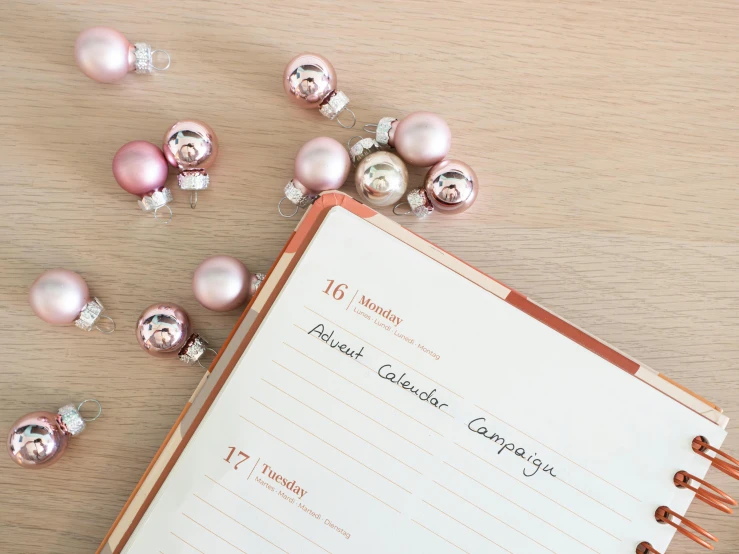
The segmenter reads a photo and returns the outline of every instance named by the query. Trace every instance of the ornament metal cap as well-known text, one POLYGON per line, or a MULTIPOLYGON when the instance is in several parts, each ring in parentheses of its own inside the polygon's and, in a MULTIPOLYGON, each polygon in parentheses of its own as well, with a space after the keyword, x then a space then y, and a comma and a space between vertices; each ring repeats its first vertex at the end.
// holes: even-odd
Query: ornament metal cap
POLYGON ((134 45, 134 55, 135 59, 134 64, 134 69, 137 74, 148 74, 155 70, 159 71, 163 71, 169 68, 171 63, 171 57, 166 51, 160 50, 153 50, 149 44, 141 42, 134 45), (153 55, 158 52, 160 52, 165 55, 166 55, 167 61, 166 65, 162 67, 155 66, 153 62, 153 55))
POLYGON ((90 331, 97 328, 100 331, 107 334, 116 328, 112 319, 106 316, 102 316, 102 312, 104 311, 104 307, 100 301, 96 298, 94 298, 85 305, 77 319, 73 322, 77 327, 85 331, 90 331), (105 318, 112 324, 113 329, 109 331, 102 329, 96 325, 98 321, 101 317, 105 318))
POLYGON ((206 351, 210 351, 217 356, 218 352, 208 346, 208 342, 202 337, 196 333, 190 336, 185 344, 178 353, 179 359, 189 365, 195 364, 196 363, 205 369, 208 368, 200 361, 206 351))
POLYGON ((374 139, 367 137, 362 138, 358 136, 356 136, 349 139, 347 145, 349 149, 349 153, 352 163, 356 165, 369 155, 375 152, 386 149, 374 139), (350 143, 354 138, 359 138, 359 140, 353 144, 350 143))
POLYGON ((74 436, 78 435, 84 431, 86 427, 86 422, 95 420, 99 418, 102 412, 102 407, 99 401, 92 399, 87 399, 82 402, 76 407, 72 404, 65 405, 58 409, 58 421, 60 426, 65 433, 74 436), (92 402, 98 405, 98 412, 93 418, 84 418, 79 411, 86 402, 92 402))
POLYGON ((321 103, 319 112, 330 120, 336 120, 343 128, 353 128, 356 123, 356 116, 352 110, 348 108, 349 100, 348 96, 341 91, 332 91, 321 103), (338 117, 344 111, 348 112, 352 118, 351 124, 346 124, 338 117))
POLYGON ((171 192, 168 188, 164 187, 144 196, 138 201, 139 207, 144 211, 155 211, 165 206, 174 200, 171 192))
POLYGON ((252 296, 258 291, 266 277, 266 274, 262 273, 255 273, 252 277, 252 296))
POLYGON ((393 209, 393 213, 396 215, 405 215, 412 214, 419 218, 423 218, 429 215, 435 209, 423 188, 418 188, 410 191, 406 197, 406 201, 396 205, 393 209), (408 204, 409 210, 405 212, 398 213, 397 209, 404 204, 408 204))

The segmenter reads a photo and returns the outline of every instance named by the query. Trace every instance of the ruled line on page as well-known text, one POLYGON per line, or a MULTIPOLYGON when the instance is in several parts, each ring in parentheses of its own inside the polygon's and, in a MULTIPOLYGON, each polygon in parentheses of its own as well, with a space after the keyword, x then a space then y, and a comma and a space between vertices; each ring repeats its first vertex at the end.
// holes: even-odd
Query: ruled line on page
POLYGON ((506 526, 545 549, 554 554, 559 554, 557 553, 535 539, 501 519, 486 510, 438 482, 434 480, 433 482, 440 487, 482 512, 506 526))
POLYGON ((588 469, 566 456, 562 454, 530 435, 510 424, 504 420, 478 405, 474 405, 479 409, 489 415, 541 445, 563 458, 569 461, 583 470, 589 473, 617 490, 639 502, 643 502, 639 498, 629 493, 595 473, 588 469))
POLYGON ((416 469, 369 441, 365 438, 344 426, 312 407, 272 383, 262 379, 262 381, 287 396, 334 424, 348 432, 379 451, 400 463, 409 469, 421 475, 421 472, 416 469))
POLYGON ((601 554, 597 550, 573 536, 526 508, 491 488, 485 484, 457 468, 446 462, 444 462, 445 464, 499 497, 507 501, 522 510, 559 532, 589 549, 597 554, 601 554))
POLYGON ((557 481, 571 488, 577 492, 587 497, 595 502, 600 505, 630 522, 633 521, 629 518, 621 514, 600 501, 569 483, 561 478, 557 477, 557 481))
MULTIPOLYGON (((254 397, 250 397, 251 399, 298 428, 319 440, 328 446, 348 457, 350 459, 364 467, 409 494, 413 494, 410 491, 397 483, 393 481, 386 476, 360 461, 355 458, 334 445, 293 421, 286 416, 278 412, 269 406, 260 401, 254 397)), ((239 416, 245 419, 243 416, 239 416)))
POLYGON ((461 399, 465 399, 461 395, 455 392, 443 384, 436 381, 394 356, 388 353, 359 336, 312 309, 307 306, 303 306, 308 310, 327 321, 359 339, 369 346, 379 351, 415 372, 436 384, 461 399))
POLYGON ((315 542, 294 529, 276 517, 248 500, 229 488, 207 475, 205 475, 206 478, 216 485, 233 495, 278 523, 302 538, 329 554, 333 554, 330 551, 315 542))
POLYGON ((427 531, 438 537, 457 549, 466 554, 470 554, 470 553, 444 537, 426 527, 417 521, 411 518, 411 522, 412 522, 418 525, 427 531))
POLYGON ((259 537, 279 550, 288 554, 289 552, 274 543, 265 537, 244 524, 223 511, 212 504, 211 504, 195 493, 194 496, 209 506, 223 515, 241 526, 255 535, 259 537))
POLYGON ((431 504, 425 500, 422 501, 432 508, 438 511, 444 515, 478 535, 484 539, 498 547, 509 554, 514 554, 504 547, 481 533, 450 515, 439 508, 431 504))
POLYGON ((171 534, 178 539, 183 543, 191 548, 197 552, 201 554, 206 554, 188 542, 178 535, 171 531, 170 532, 171 534))
POLYGON ((283 440, 279 438, 250 420, 240 416, 245 421, 286 446, 297 452, 328 471, 364 493, 396 512, 401 514, 401 512, 392 506, 361 487, 327 467, 283 440))
POLYGON ((249 554, 249 553, 235 545, 208 528, 202 524, 198 522, 190 516, 184 513, 181 514, 190 520, 197 525, 204 529, 204 530, 218 538, 227 544, 228 544, 240 552, 244 554, 249 554))
POLYGON ((432 456, 434 454, 400 434, 368 415, 364 413, 325 390, 311 381, 291 370, 285 366, 274 360, 271 361, 277 365, 305 382, 311 385, 332 398, 368 419, 374 422, 400 438, 424 452, 432 456))
MULTIPOLYGON (((578 513, 572 510, 558 501, 552 498, 501 468, 461 445, 455 442, 455 445, 473 456, 519 483, 525 486, 547 499, 591 525, 614 538, 620 541, 623 540, 616 536, 596 524, 590 521, 578 513)), ((629 521, 626 517, 614 511, 614 513, 623 517, 629 521)))
MULTIPOLYGON (((329 371, 344 380, 385 404, 399 413, 407 417, 431 431, 440 436, 444 436, 440 432, 422 422, 378 396, 325 365, 318 361, 291 345, 285 342, 282 343, 286 346, 329 371)), ((356 360, 351 360, 368 369, 374 374, 377 373, 369 367, 356 360)), ((440 410, 436 410, 442 413, 447 413, 440 410)), ((321 340, 316 337, 312 337, 317 340, 321 340)))

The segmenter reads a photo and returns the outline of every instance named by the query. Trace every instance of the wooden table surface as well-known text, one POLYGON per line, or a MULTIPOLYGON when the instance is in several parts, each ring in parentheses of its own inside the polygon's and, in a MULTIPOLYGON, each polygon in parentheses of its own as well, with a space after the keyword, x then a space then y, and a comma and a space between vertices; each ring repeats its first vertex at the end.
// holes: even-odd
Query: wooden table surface
MULTIPOLYGON (((8 0, 0 17, 0 184, 0 331, 2 338, 0 429, 25 413, 95 396, 104 404, 104 416, 73 444, 55 468, 34 473, 0 462, 0 553, 93 553, 202 375, 201 369, 147 356, 136 344, 133 328, 141 309, 158 300, 185 305, 197 329, 216 345, 222 344, 239 314, 207 312, 192 298, 191 273, 203 258, 218 253, 234 255, 259 272, 269 268, 296 223, 278 216, 276 209, 298 148, 310 138, 325 134, 343 141, 355 134, 287 101, 280 79, 287 60, 303 50, 321 53, 331 59, 361 124, 424 109, 446 117, 453 132, 452 155, 473 165, 483 185, 476 205, 462 216, 404 220, 412 230, 722 406, 730 417, 739 417, 739 301, 738 168, 739 12, 733 2, 713 0, 464 2, 334 2, 314 0, 266 2, 8 0), (199 118, 216 129, 221 150, 197 209, 190 210, 185 192, 176 190, 172 224, 163 226, 139 211, 134 198, 117 187, 111 173, 112 156, 123 143, 139 138, 160 144, 164 132, 176 119, 199 118), (102 85, 85 78, 73 63, 73 43, 78 32, 92 25, 111 25, 134 41, 145 41, 172 54, 171 70, 152 76, 130 75, 118 85, 102 85), (61 266, 81 273, 119 327, 111 336, 49 326, 34 316, 27 301, 28 287, 42 270, 61 266)), ((739 552, 739 518, 694 505, 690 515, 721 538, 716 552, 739 552)), ((709 479, 739 498, 739 483, 711 469, 709 479)), ((676 538, 669 552, 676 554, 701 550, 686 539, 676 538)), ((730 422, 727 450, 739 455, 739 434, 730 422)), ((423 170, 413 169, 412 184, 421 183, 423 170)))

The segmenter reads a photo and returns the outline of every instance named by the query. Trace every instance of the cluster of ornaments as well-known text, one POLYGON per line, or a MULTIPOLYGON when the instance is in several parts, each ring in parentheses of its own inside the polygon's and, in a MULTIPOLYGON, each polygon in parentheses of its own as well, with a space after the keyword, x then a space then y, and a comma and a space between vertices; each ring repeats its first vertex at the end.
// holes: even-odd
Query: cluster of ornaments
MULTIPOLYGON (((374 137, 359 137, 355 143, 349 143, 349 153, 336 141, 328 137, 319 137, 308 142, 299 150, 295 160, 294 178, 285 186, 284 197, 278 205, 278 212, 285 217, 292 217, 298 210, 311 204, 320 193, 341 188, 348 175, 351 163, 355 164, 355 186, 362 201, 373 206, 381 207, 394 205, 393 211, 398 215, 397 209, 404 204, 408 205, 407 213, 423 218, 435 210, 440 213, 451 214, 460 213, 469 208, 477 197, 479 186, 476 174, 468 164, 458 160, 445 160, 451 146, 451 132, 444 118, 429 112, 414 112, 399 120, 393 117, 384 117, 376 124, 364 126, 365 131, 374 133, 374 137), (408 172, 406 164, 429 168, 423 186, 406 193, 408 186, 408 172), (290 200, 296 208, 287 214, 282 211, 283 200, 290 200), (405 195, 406 201, 397 204, 405 195)), ((301 54, 288 62, 283 75, 283 86, 289 97, 303 108, 319 108, 322 114, 331 119, 337 119, 343 111, 348 111, 348 97, 337 89, 337 74, 330 62, 324 57, 314 54, 301 54)))
MULTIPOLYGON (((444 213, 462 213, 477 197, 478 181, 474 171, 464 162, 445 159, 451 147, 451 132, 445 120, 430 112, 415 112, 401 119, 386 117, 364 129, 375 137, 364 137, 346 147, 331 137, 319 136, 302 145, 295 158, 293 175, 277 208, 287 218, 311 204, 321 192, 340 189, 355 164, 355 184, 361 200, 373 206, 395 206, 405 196, 410 212, 422 218, 435 210, 444 213), (429 168, 422 187, 408 191, 408 172, 406 164, 429 168), (285 199, 294 204, 294 212, 285 215, 281 207, 285 199)), ((195 208, 198 192, 210 187, 209 169, 218 155, 218 138, 206 123, 183 119, 167 129, 161 147, 141 139, 127 143, 116 152, 112 164, 113 176, 122 189, 138 197, 138 207, 157 216, 159 209, 167 208, 171 220, 173 195, 166 185, 170 167, 176 168, 178 188, 191 192, 190 205, 195 208)), ((26 468, 48 467, 64 453, 69 439, 85 430, 86 422, 96 419, 103 413, 99 401, 90 399, 78 405, 65 405, 56 412, 32 412, 14 423, 8 436, 8 453, 15 462, 26 468), (99 408, 96 416, 85 419, 79 412, 86 402, 95 402, 99 408)), ((86 331, 114 332, 115 324, 97 298, 91 296, 86 281, 74 271, 54 268, 41 274, 31 286, 29 296, 30 307, 39 318, 52 325, 74 325, 86 331)), ((82 32, 75 42, 75 60, 85 76, 102 83, 115 83, 131 72, 146 73, 169 68, 170 55, 145 43, 131 44, 122 33, 108 27, 93 27, 82 32), (167 59, 166 66, 156 67, 153 56, 160 51, 167 59)), ((357 123, 346 94, 338 89, 337 72, 327 59, 317 54, 302 54, 289 61, 283 75, 284 90, 301 108, 314 109, 348 129, 357 123), (351 123, 342 122, 341 114, 350 114, 351 123)), ((206 351, 217 353, 200 334, 194 332, 188 313, 176 303, 158 302, 144 309, 136 324, 136 341, 151 356, 177 358, 188 364, 201 364, 206 351)), ((244 305, 254 296, 265 276, 251 273, 242 262, 230 256, 220 255, 206 258, 193 273, 192 288, 196 300, 208 310, 229 311, 244 305)))

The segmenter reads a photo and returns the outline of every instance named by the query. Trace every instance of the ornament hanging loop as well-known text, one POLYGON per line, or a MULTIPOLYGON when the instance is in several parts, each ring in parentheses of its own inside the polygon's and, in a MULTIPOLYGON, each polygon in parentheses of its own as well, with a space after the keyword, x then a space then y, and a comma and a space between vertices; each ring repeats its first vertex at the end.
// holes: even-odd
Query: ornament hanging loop
POLYGON ((197 190, 192 190, 190 196, 190 205, 191 209, 195 209, 196 206, 198 201, 198 194, 197 190))
POLYGON ((156 53, 160 53, 164 55, 167 59, 166 63, 163 67, 159 67, 155 65, 152 61, 151 66, 152 69, 158 71, 166 71, 171 65, 171 56, 166 50, 156 49, 151 51, 152 60, 153 59, 156 53))
POLYGON ((97 319, 101 320, 102 319, 107 320, 101 324, 96 324, 94 327, 96 330, 104 334, 112 334, 116 329, 116 325, 114 320, 110 316, 102 315, 97 319))
MULTIPOLYGON (((207 352, 211 352, 214 356, 214 360, 218 353, 215 349, 209 347, 204 350, 207 352)), ((198 365, 202 368, 207 370, 208 369, 210 364, 207 366, 203 364, 201 360, 203 358, 199 358, 197 361, 198 365)))
POLYGON ((337 115, 336 120, 337 122, 342 128, 349 129, 353 128, 355 126, 357 119, 354 113, 349 107, 345 108, 337 115), (342 121, 341 116, 344 112, 348 112, 351 116, 352 119, 351 124, 346 124, 342 121))
POLYGON ((376 124, 366 124, 363 126, 363 130, 368 133, 373 134, 376 132, 378 125, 376 124))
POLYGON ((80 412, 83 405, 89 402, 95 403, 97 405, 98 409, 97 413, 94 417, 90 418, 83 418, 84 422, 89 422, 94 421, 100 417, 102 413, 102 405, 98 400, 94 399, 86 399, 79 404, 76 411, 80 412))
POLYGON ((282 210, 282 203, 288 198, 284 197, 278 202, 278 211, 281 216, 288 219, 292 218, 297 214, 299 210, 299 206, 296 204, 294 204, 295 208, 293 212, 289 214, 284 213, 282 210))
POLYGON ((399 216, 404 216, 409 215, 413 212, 411 211, 409 202, 405 201, 404 201, 395 205, 392 210, 394 215, 399 216), (400 213, 397 211, 400 207, 406 205, 410 208, 406 211, 400 213))
POLYGON ((347 149, 351 151, 352 147, 357 143, 361 141, 364 137, 363 137, 359 135, 355 135, 355 136, 350 137, 347 142, 347 149), (356 138, 356 142, 353 143, 352 141, 355 140, 356 138))
POLYGON ((165 204, 154 209, 154 218, 161 221, 165 224, 169 224, 171 221, 173 216, 173 212, 171 208, 167 205, 165 204), (158 216, 158 211, 163 208, 167 208, 165 209, 169 212, 169 216, 165 221, 165 219, 158 216))

